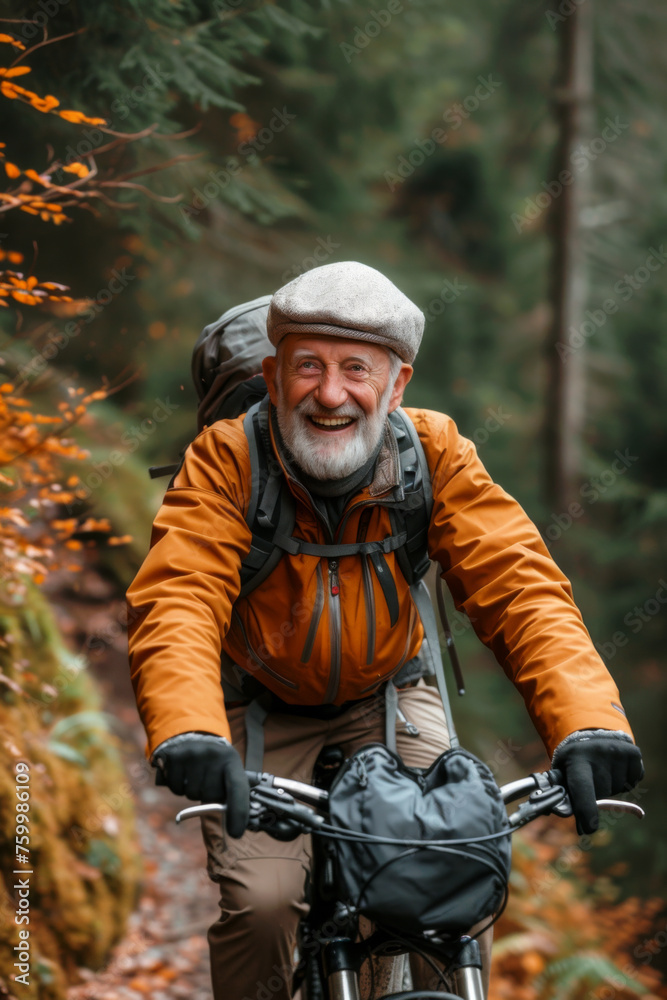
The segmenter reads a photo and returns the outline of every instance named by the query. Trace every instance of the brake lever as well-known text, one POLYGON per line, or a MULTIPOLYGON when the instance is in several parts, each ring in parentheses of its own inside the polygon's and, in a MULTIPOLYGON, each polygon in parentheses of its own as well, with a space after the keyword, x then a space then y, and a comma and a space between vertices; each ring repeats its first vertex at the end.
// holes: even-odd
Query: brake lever
MULTIPOLYGON (((268 810, 272 810, 275 817, 281 814, 287 819, 308 827, 313 830, 317 830, 325 821, 323 817, 307 806, 296 802, 293 797, 281 788, 275 789, 265 785, 261 785, 250 789, 250 821, 257 823, 256 829, 262 829, 260 822, 262 814, 268 810)), ((206 815, 226 813, 226 805, 221 803, 200 803, 202 804, 187 807, 179 811, 175 818, 176 823, 180 823, 185 820, 206 815)))
POLYGON ((517 828, 523 826, 540 815, 555 813, 561 816, 573 815, 570 803, 564 788, 560 786, 546 788, 539 788, 530 795, 509 818, 510 827, 517 828))
MULTIPOLYGON (((531 774, 537 787, 515 813, 508 818, 511 828, 519 828, 540 815, 553 814, 566 819, 574 814, 569 796, 562 783, 563 777, 560 771, 531 774)), ((599 810, 616 810, 633 815, 640 819, 644 818, 646 812, 638 805, 627 800, 610 798, 595 800, 599 810)))
POLYGON ((596 803, 599 809, 607 810, 611 810, 615 809, 621 812, 629 813, 642 820, 645 816, 645 812, 642 807, 637 804, 621 799, 615 799, 605 799, 597 800, 596 803))
MULTIPOLYGON (((613 810, 613 809, 633 815, 640 819, 645 818, 645 812, 642 807, 635 803, 623 799, 605 798, 596 801, 597 808, 603 810, 613 810)), ((563 786, 564 782, 564 776, 562 771, 556 769, 552 769, 543 776, 550 785, 558 785, 563 786)), ((560 809, 565 807, 565 799, 563 805, 554 810, 558 815, 567 816, 572 814, 571 805, 568 812, 561 812, 560 809)), ((569 806, 569 796, 566 795, 566 800, 569 806)), ((541 782, 539 787, 544 787, 541 782)), ((539 777, 535 775, 532 777, 539 777)))
POLYGON ((203 803, 198 805, 187 807, 179 811, 175 818, 175 822, 179 824, 185 820, 211 814, 222 813, 226 812, 226 805, 219 803, 203 803))
POLYGON ((324 818, 306 805, 296 802, 294 798, 282 788, 273 788, 261 785, 250 790, 250 812, 251 818, 257 817, 260 821, 263 813, 268 810, 273 812, 279 819, 283 818, 294 821, 316 831, 324 822, 324 818))

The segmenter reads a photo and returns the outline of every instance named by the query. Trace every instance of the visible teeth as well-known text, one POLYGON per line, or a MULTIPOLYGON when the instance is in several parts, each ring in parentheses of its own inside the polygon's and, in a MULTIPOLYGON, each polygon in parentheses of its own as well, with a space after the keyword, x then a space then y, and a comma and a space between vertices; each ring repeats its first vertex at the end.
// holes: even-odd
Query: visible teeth
POLYGON ((345 417, 326 418, 317 416, 312 416, 311 418, 314 422, 323 426, 340 426, 353 422, 351 421, 355 418, 345 417))

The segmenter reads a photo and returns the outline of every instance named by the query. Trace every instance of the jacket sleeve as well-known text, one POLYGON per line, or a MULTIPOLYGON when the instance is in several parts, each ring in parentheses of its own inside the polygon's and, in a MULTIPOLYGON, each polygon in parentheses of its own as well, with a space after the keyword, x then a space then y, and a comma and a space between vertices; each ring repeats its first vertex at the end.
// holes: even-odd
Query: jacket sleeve
POLYGON ((201 433, 187 450, 183 464, 154 521, 150 550, 127 593, 130 668, 138 709, 148 737, 147 755, 167 738, 188 731, 202 731, 230 738, 220 680, 221 641, 230 626, 232 606, 240 590, 240 567, 250 545, 250 535, 244 516, 248 501, 245 484, 250 480, 245 436, 222 431, 219 424, 201 433))
POLYGON ((591 728, 622 730, 632 736, 615 683, 598 654, 573 599, 571 585, 551 557, 537 529, 518 502, 492 481, 477 455, 474 444, 460 435, 450 417, 422 411, 423 421, 416 420, 432 474, 434 506, 429 533, 429 555, 439 562, 457 607, 468 615, 479 639, 490 648, 523 697, 531 717, 550 755, 561 740, 576 730, 591 728))

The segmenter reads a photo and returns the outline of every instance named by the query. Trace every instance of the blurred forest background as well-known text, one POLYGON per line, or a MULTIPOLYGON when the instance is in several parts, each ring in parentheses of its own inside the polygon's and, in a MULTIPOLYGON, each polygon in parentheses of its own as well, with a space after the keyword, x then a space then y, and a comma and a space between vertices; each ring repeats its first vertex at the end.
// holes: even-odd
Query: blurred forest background
MULTIPOLYGON (((667 625, 667 337, 667 249, 666 10, 659 0, 380 0, 373 9, 357 0, 37 0, 0 3, 0 155, 0 409, 1 675, 0 865, 5 876, 0 977, 11 975, 14 764, 33 760, 34 843, 47 872, 67 865, 78 881, 70 899, 55 874, 35 883, 40 970, 26 996, 61 997, 80 966, 99 967, 123 932, 139 878, 130 796, 112 792, 123 786, 122 749, 105 685, 126 686, 122 596, 143 558, 166 480, 149 481, 147 467, 173 462, 194 434, 196 398, 188 370, 198 331, 232 305, 272 291, 312 266, 339 260, 361 260, 386 274, 426 312, 426 332, 405 403, 451 413, 495 477, 535 519, 554 558, 570 576, 588 628, 616 681, 645 759, 644 823, 612 816, 590 850, 551 824, 519 845, 515 890, 505 929, 499 928, 496 994, 526 997, 665 995, 658 973, 666 967, 667 913, 659 908, 667 870, 663 779, 667 625), (95 794, 118 803, 100 829, 80 819, 95 794)), ((547 763, 521 700, 462 615, 453 614, 469 694, 454 705, 464 742, 506 780, 547 763)))

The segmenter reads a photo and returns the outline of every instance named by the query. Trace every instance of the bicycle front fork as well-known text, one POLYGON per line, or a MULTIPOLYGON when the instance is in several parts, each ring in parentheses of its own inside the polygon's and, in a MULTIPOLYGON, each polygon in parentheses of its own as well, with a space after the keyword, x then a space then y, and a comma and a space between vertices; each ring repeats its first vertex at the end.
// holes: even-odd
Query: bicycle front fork
POLYGON ((463 940, 463 944, 451 969, 455 992, 459 996, 466 1000, 485 1000, 481 971, 482 967, 480 949, 477 939, 468 938, 463 940))
MULTIPOLYGON (((419 990, 390 994, 381 1000, 464 1000, 485 1000, 481 971, 481 959, 478 941, 471 938, 464 938, 454 963, 449 970, 454 983, 454 995, 441 991, 419 990)), ((359 953, 353 942, 348 939, 334 939, 327 944, 323 956, 323 970, 329 991, 328 1000, 360 1000, 358 971, 359 963, 359 953)))

